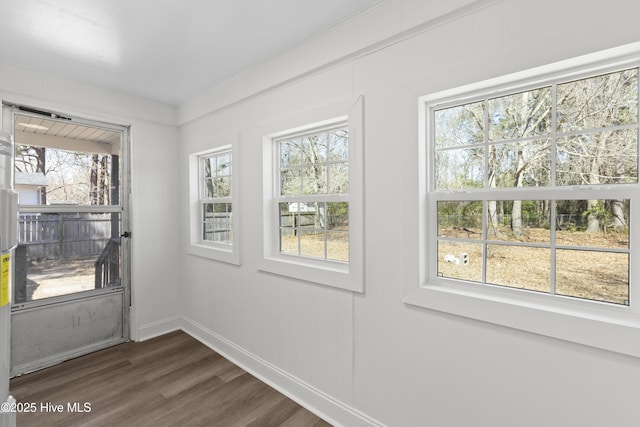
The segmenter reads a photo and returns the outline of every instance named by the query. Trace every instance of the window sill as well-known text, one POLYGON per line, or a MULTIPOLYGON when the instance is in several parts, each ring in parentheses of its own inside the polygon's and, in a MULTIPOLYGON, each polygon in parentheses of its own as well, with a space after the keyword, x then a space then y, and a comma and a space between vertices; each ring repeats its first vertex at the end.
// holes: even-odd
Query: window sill
POLYGON ((485 287, 475 290, 470 286, 438 281, 414 289, 405 296, 404 303, 537 334, 640 358, 640 318, 625 306, 613 306, 596 302, 575 301, 571 298, 553 297, 532 292, 523 297, 514 297, 514 292, 521 294, 521 290, 485 287))
POLYGON ((360 279, 350 272, 350 265, 303 258, 281 256, 267 257, 263 260, 258 269, 264 272, 270 273, 336 288, 356 292, 363 292, 363 285, 360 279))
POLYGON ((194 255, 200 257, 219 261, 235 265, 241 265, 240 258, 238 251, 234 251, 232 247, 227 248, 221 245, 211 246, 203 244, 190 244, 187 248, 187 254, 194 255))

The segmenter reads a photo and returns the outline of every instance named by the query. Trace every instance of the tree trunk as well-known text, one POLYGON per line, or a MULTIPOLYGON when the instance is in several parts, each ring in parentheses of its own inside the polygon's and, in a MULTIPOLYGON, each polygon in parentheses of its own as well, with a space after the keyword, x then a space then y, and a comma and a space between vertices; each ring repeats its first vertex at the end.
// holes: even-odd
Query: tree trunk
MULTIPOLYGON (((488 222, 487 237, 499 237, 501 234, 498 228, 497 204, 495 200, 491 201, 488 201, 488 222)), ((495 166, 492 166, 497 164, 497 155, 495 146, 491 146, 489 154, 490 158, 489 160, 488 183, 489 188, 496 188, 495 166)))
POLYGON ((98 199, 100 205, 109 205, 109 179, 108 160, 108 156, 103 155, 100 162, 100 171, 98 187, 99 189, 99 195, 98 199))
MULTIPOLYGON (((36 172, 40 172, 46 175, 46 155, 44 147, 32 147, 36 154, 36 172)), ((47 200, 46 187, 41 193, 41 204, 46 206, 47 200)))
POLYGON ((97 153, 92 156, 91 170, 90 173, 90 205, 98 205, 98 186, 99 164, 99 159, 97 153))
POLYGON ((626 222, 624 216, 624 202, 621 200, 611 200, 612 225, 612 229, 616 230, 622 229, 626 227, 626 222))
MULTIPOLYGON (((608 132, 603 132, 597 142, 597 146, 598 150, 594 154, 593 158, 590 162, 589 184, 600 184, 600 180, 599 178, 602 159, 600 154, 604 151, 608 136, 612 133, 608 132)), ((597 200, 588 200, 587 207, 589 213, 587 217, 587 225, 586 232, 591 233, 600 231, 600 222, 597 213, 599 201, 597 200)))
POLYGON ((590 212, 587 216, 587 226, 585 231, 589 233, 598 232, 600 231, 600 222, 598 218, 597 213, 599 201, 597 200, 587 200, 587 210, 590 212))
POLYGON ((513 200, 512 216, 511 225, 512 231, 515 236, 522 236, 522 215, 521 211, 522 201, 520 200, 513 200))
MULTIPOLYGON (((512 210, 512 218, 511 225, 512 231, 515 236, 522 236, 522 212, 521 207, 523 203, 519 200, 514 200, 512 210)), ((524 157, 522 148, 519 143, 516 155, 516 162, 515 187, 519 188, 523 186, 523 179, 525 167, 524 157)))

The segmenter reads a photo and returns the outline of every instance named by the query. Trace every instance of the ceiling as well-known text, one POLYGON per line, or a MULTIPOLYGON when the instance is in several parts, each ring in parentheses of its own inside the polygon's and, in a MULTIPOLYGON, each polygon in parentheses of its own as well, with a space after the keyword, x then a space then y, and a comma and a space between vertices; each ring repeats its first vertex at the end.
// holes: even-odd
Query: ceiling
POLYGON ((176 106, 204 89, 217 85, 314 36, 381 1, 379 0, 98 0, 0 0, 0 62, 31 70, 44 72, 141 96, 176 106))

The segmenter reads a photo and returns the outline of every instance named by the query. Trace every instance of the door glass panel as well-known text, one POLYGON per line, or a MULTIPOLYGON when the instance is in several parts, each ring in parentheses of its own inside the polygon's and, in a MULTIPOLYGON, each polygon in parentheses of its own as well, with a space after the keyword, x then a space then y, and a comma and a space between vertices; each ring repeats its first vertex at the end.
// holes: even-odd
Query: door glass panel
POLYGON ((15 253, 16 280, 14 288, 16 304, 96 289, 121 286, 120 213, 54 213, 48 212, 37 214, 19 214, 19 243, 15 253))
POLYGON ((120 162, 123 139, 123 131, 100 126, 92 126, 73 121, 19 113, 14 116, 15 157, 15 188, 19 196, 19 237, 16 251, 14 301, 21 303, 98 289, 122 286, 121 251, 120 238, 121 228, 121 173, 120 162))
POLYGON ((119 154, 121 147, 122 132, 87 127, 74 124, 63 124, 17 115, 15 127, 15 182, 21 205, 54 205, 59 204, 70 205, 119 205, 119 154), (40 124, 35 125, 34 120, 40 120, 40 124), (67 137, 60 136, 67 132, 67 137))

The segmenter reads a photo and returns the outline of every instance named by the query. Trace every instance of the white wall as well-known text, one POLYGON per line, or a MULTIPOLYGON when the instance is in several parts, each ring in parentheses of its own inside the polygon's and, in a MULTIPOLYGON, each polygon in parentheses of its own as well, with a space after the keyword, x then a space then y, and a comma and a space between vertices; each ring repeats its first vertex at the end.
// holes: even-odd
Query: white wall
MULTIPOLYGON (((640 364, 637 359, 502 327, 408 306, 400 302, 405 288, 418 284, 417 184, 418 96, 640 40, 640 3, 635 0, 588 1, 552 0, 456 1, 390 0, 368 13, 186 103, 179 110, 181 150, 180 194, 187 195, 187 155, 222 143, 216 136, 240 131, 242 155, 233 164, 242 168, 242 265, 238 267, 183 254, 182 305, 184 328, 272 383, 341 424, 356 425, 376 422, 391 426, 631 426, 640 423, 640 405, 636 404, 640 379, 640 364), (356 294, 258 272, 256 268, 261 256, 262 136, 277 123, 307 120, 311 112, 361 94, 365 96, 365 132, 366 292, 356 294), (389 209, 390 203, 404 209, 389 209)), ((187 236, 187 199, 182 196, 182 236, 187 236)))
POLYGON ((132 200, 131 204, 132 288, 132 298, 135 310, 132 317, 132 337, 138 339, 144 339, 177 327, 180 312, 179 295, 179 268, 176 259, 179 250, 178 211, 174 198, 178 191, 176 164, 175 160, 178 153, 178 134, 176 126, 176 111, 174 107, 111 91, 0 63, 0 99, 43 109, 49 109, 80 117, 131 126, 131 168, 132 200))

